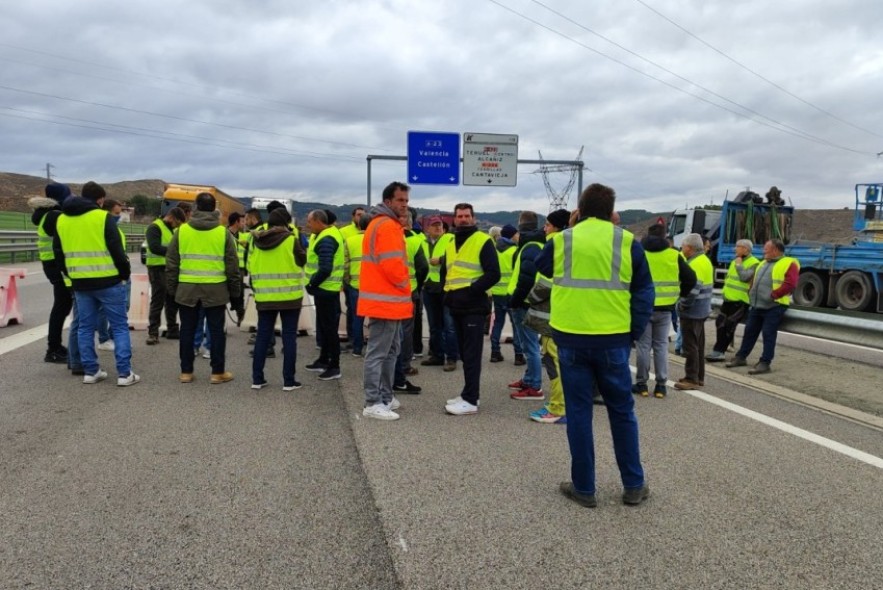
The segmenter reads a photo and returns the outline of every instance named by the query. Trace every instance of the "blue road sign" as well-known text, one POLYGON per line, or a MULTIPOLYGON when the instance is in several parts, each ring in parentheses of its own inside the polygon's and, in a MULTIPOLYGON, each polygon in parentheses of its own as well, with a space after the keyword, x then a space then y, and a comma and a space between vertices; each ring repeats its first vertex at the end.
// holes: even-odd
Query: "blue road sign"
POLYGON ((425 132, 409 131, 407 140, 408 146, 407 155, 408 183, 415 184, 458 185, 460 181, 460 134, 448 132, 425 132))

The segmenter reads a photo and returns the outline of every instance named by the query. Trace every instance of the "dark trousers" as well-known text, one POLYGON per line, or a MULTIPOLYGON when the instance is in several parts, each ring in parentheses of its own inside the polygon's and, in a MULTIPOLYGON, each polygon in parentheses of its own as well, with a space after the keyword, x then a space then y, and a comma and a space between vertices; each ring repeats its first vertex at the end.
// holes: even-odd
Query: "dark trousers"
POLYGON ((429 340, 429 353, 430 357, 444 360, 445 356, 444 347, 444 332, 445 328, 444 319, 443 293, 428 292, 424 292, 423 297, 427 318, 430 335, 429 340))
POLYGON ((224 305, 203 308, 201 302, 194 307, 180 306, 179 310, 181 317, 179 349, 181 373, 193 373, 194 361, 194 340, 200 309, 204 310, 205 318, 210 338, 210 362, 212 374, 225 373, 226 336, 224 330, 226 317, 224 305))
POLYGON ((62 333, 65 320, 72 310, 73 304, 73 296, 71 288, 64 285, 63 281, 52 282, 54 299, 52 308, 49 315, 47 344, 50 351, 55 351, 62 348, 62 333))
POLYGON ((749 306, 748 304, 740 301, 724 301, 715 320, 716 328, 716 340, 712 350, 717 352, 724 353, 733 341, 738 324, 746 317, 749 306))
POLYGON ((705 370, 705 334, 704 325, 705 319, 693 319, 680 317, 681 331, 683 337, 682 350, 685 357, 685 377, 695 383, 704 382, 705 370))
POLYGON ((297 352, 296 340, 297 336, 297 326, 301 309, 272 310, 259 310, 257 332, 254 351, 252 371, 252 383, 259 384, 265 382, 264 369, 266 361, 266 353, 270 345, 271 336, 273 338, 277 314, 280 316, 282 326, 281 335, 283 346, 283 360, 282 373, 284 386, 293 386, 295 382, 295 371, 297 352))
POLYGON ((317 337, 321 345, 319 361, 332 368, 339 368, 340 352, 340 343, 338 333, 338 328, 340 312, 340 293, 318 289, 313 296, 316 312, 316 325, 317 337))
POLYGON ((786 305, 776 304, 772 309, 766 309, 750 308, 741 345, 736 355, 742 358, 747 358, 756 343, 758 336, 763 335, 763 348, 760 361, 770 364, 774 357, 778 328, 788 308, 786 305))
POLYGON ((464 380, 464 385, 461 396, 463 400, 476 406, 480 395, 480 384, 485 321, 487 314, 462 315, 458 316, 452 314, 456 336, 463 366, 464 380))
POLYGON ((413 338, 413 351, 415 354, 419 354, 423 353, 423 322, 422 318, 423 314, 423 299, 421 291, 418 291, 412 295, 412 300, 414 304, 413 316, 414 322, 412 340, 413 338))
POLYGON ((151 291, 151 296, 149 308, 149 315, 148 334, 158 336, 161 319, 161 314, 164 308, 167 330, 174 331, 178 328, 178 305, 173 298, 168 295, 166 287, 166 275, 164 266, 148 266, 148 275, 151 291))

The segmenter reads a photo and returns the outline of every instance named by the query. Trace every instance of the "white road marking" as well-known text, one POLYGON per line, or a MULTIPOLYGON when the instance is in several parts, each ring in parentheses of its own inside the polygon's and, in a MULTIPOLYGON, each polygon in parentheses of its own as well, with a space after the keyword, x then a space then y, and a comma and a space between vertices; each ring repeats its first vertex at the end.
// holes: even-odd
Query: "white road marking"
POLYGON ((44 324, 0 339, 0 356, 16 349, 46 338, 48 330, 48 324, 44 324))
POLYGON ((687 390, 680 392, 723 408, 803 439, 873 466, 883 469, 883 458, 878 457, 816 434, 735 404, 715 397, 698 390, 687 390))

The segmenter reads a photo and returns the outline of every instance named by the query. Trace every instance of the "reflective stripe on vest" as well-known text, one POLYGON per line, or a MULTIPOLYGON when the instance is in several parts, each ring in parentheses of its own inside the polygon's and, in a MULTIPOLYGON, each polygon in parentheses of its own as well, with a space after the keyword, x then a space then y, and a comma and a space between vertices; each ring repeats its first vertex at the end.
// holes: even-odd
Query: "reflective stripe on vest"
POLYGON ((360 275, 362 259, 362 250, 364 237, 364 233, 360 232, 346 238, 345 242, 348 261, 349 279, 349 285, 353 288, 360 289, 360 275))
POLYGON ((37 233, 38 237, 37 242, 39 259, 42 261, 50 261, 55 259, 55 255, 53 249, 53 237, 48 235, 45 231, 43 226, 45 222, 47 215, 44 214, 37 227, 37 233))
POLYGON ((382 262, 396 259, 400 260, 402 265, 407 266, 406 242, 399 223, 386 215, 376 217, 371 223, 363 237, 360 290, 359 295, 359 314, 369 317, 381 317, 389 319, 405 319, 413 313, 409 281, 406 279, 397 284, 391 284, 388 277, 381 269, 382 262), (378 233, 387 224, 394 224, 393 229, 401 238, 401 247, 394 250, 378 251, 378 233))
POLYGON ((680 292, 679 267, 679 252, 671 248, 667 248, 664 250, 655 252, 645 251, 655 290, 654 307, 659 307, 673 305, 677 302, 680 292))
MULTIPOLYGON (((772 271, 772 291, 781 287, 783 283, 788 270, 792 264, 796 264, 799 271, 799 260, 784 256, 773 264, 772 271)), ((791 295, 789 294, 774 300, 777 303, 788 306, 791 304, 791 295)), ((760 274, 763 268, 769 265, 768 261, 764 260, 760 262, 756 273, 760 274)))
MULTIPOLYGON (((430 255, 427 259, 436 258, 440 258, 444 256, 449 242, 453 240, 453 234, 447 233, 439 237, 435 244, 432 245, 430 255)), ((430 262, 429 271, 427 278, 427 282, 440 283, 440 265, 432 265, 430 262)))
POLYGON ((310 241, 307 253, 306 273, 309 278, 312 278, 318 270, 318 255, 315 251, 315 245, 324 238, 330 237, 336 241, 338 246, 334 254, 331 273, 318 287, 324 290, 334 292, 339 292, 342 286, 343 280, 345 258, 343 241, 339 231, 335 226, 329 226, 321 232, 310 241))
POLYGON ((405 235, 407 261, 409 273, 409 280, 412 293, 417 290, 417 286, 415 260, 417 253, 421 249, 422 240, 419 234, 412 232, 405 235))
POLYGON ((600 335, 629 333, 631 327, 630 288, 633 271, 631 253, 633 234, 608 222, 595 218, 589 218, 569 229, 556 233, 552 237, 554 252, 553 281, 550 326, 555 329, 570 334, 600 335))
MULTIPOLYGON (((162 219, 155 219, 152 223, 158 227, 161 233, 160 242, 161 246, 167 246, 171 240, 173 233, 165 224, 162 219)), ((147 253, 145 265, 150 266, 165 266, 166 260, 164 255, 155 254, 147 247, 147 253)))
POLYGON ((507 295, 510 281, 513 274, 513 257, 514 251, 518 248, 513 243, 503 251, 497 251, 501 275, 500 281, 491 288, 490 293, 493 295, 507 295))
POLYGON ((104 230, 108 215, 107 211, 96 209, 79 216, 60 215, 57 222, 57 231, 65 257, 65 263, 70 279, 79 279, 113 277, 119 274, 108 249, 104 235, 104 230))
POLYGON ((249 256, 248 266, 256 303, 292 301, 303 298, 303 286, 304 276, 303 269, 296 264, 293 251, 296 237, 289 236, 273 249, 265 250, 256 247, 249 256))
POLYGON ((517 287, 518 278, 520 274, 521 259, 524 251, 531 246, 535 246, 540 248, 544 247, 539 242, 528 242, 517 252, 507 289, 507 293, 511 295, 514 293, 517 287))
POLYGON ((699 254, 688 260, 688 264, 695 272, 697 279, 697 283, 691 292, 697 300, 711 299, 713 290, 713 279, 714 271, 713 266, 709 258, 704 254, 699 254))
POLYGON ((225 257, 225 252, 228 230, 221 225, 209 230, 202 231, 194 229, 189 223, 178 228, 178 242, 180 259, 179 282, 183 283, 204 284, 214 284, 226 282, 225 257))
MULTIPOLYGON (((745 303, 749 303, 749 297, 748 293, 750 286, 750 282, 741 281, 738 272, 735 260, 729 265, 722 293, 724 300, 735 301, 740 301, 745 303)), ((760 262, 754 255, 743 259, 742 267, 748 269, 757 266, 760 262)))
POLYGON ((444 291, 451 291, 469 287, 473 281, 481 277, 484 271, 480 263, 480 252, 486 242, 491 241, 490 236, 477 230, 464 242, 458 252, 454 239, 448 243, 445 255, 446 259, 446 277, 444 291))

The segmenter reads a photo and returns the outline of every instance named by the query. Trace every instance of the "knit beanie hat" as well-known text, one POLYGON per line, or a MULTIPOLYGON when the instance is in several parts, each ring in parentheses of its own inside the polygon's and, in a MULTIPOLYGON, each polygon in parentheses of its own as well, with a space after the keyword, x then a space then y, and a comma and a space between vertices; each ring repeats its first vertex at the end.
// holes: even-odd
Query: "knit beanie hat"
POLYGON ((287 226, 291 219, 291 218, 288 212, 284 207, 280 207, 271 211, 268 217, 268 226, 279 226, 283 227, 287 226))
POLYGON ((547 221, 560 231, 567 228, 571 213, 565 209, 560 209, 548 214, 547 221))
POLYGON ((510 224, 506 224, 501 230, 500 236, 504 238, 511 239, 518 231, 514 226, 510 224))

